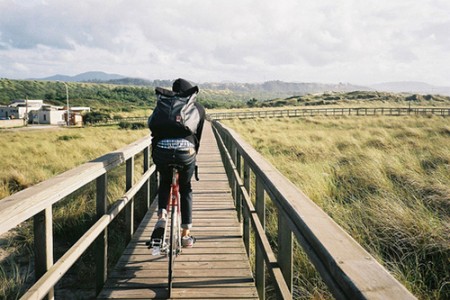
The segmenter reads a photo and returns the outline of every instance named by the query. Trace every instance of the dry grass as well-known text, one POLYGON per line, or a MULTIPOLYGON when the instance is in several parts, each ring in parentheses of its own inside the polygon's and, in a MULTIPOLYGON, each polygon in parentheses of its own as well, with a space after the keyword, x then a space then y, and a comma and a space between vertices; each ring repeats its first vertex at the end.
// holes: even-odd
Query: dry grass
MULTIPOLYGON (((147 129, 139 130, 121 130, 116 127, 96 127, 94 128, 74 128, 57 130, 29 131, 1 131, 3 141, 0 153, 2 160, 2 167, 0 175, 0 199, 100 156, 129 144, 150 133, 147 129)), ((33 254, 32 246, 33 242, 32 225, 26 222, 0 239, 2 250, 0 261, 0 299, 16 299, 23 293, 23 287, 30 283, 30 268, 29 261, 33 254)), ((62 255, 86 230, 92 222, 95 215, 95 187, 92 183, 88 185, 54 205, 53 214, 55 253, 55 259, 62 255)), ((83 286, 92 286, 92 254, 88 253, 72 268, 69 282, 83 282, 83 286)), ((118 198, 125 191, 125 180, 123 167, 119 167, 108 173, 108 197, 111 202, 118 198)), ((113 238, 110 256, 118 256, 125 243, 123 235, 117 234, 113 238)), ((121 223, 120 217, 112 226, 111 233, 120 231, 121 223)), ((136 163, 136 173, 142 172, 142 163, 138 159, 136 163)))
MULTIPOLYGON (((450 295, 450 266, 450 118, 434 117, 361 117, 335 118, 318 117, 309 119, 285 119, 235 120, 224 122, 236 130, 274 165, 302 190, 373 255, 379 259, 399 280, 421 299, 448 299, 450 295)), ((322 285, 310 284, 308 291, 296 290, 298 298, 313 299, 322 285)), ((317 281, 317 275, 306 278, 305 272, 299 272, 296 283, 317 281)))
POLYGON ((3 141, 0 151, 2 159, 2 169, 0 175, 0 199, 72 168, 83 163, 126 145, 149 133, 148 130, 120 130, 115 127, 105 127, 101 128, 76 128, 46 131, 4 131, 0 132, 3 141))

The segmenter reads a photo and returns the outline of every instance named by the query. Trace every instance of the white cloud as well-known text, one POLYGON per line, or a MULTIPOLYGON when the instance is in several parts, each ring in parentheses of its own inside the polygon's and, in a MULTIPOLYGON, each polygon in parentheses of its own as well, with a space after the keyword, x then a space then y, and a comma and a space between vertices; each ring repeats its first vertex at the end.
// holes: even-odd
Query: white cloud
POLYGON ((267 0, 237 0, 231 1, 192 0, 110 1, 88 0, 80 2, 66 0, 26 1, 0 0, 0 77, 24 78, 46 76, 58 73, 71 75, 91 70, 95 70, 154 79, 174 78, 182 75, 198 82, 218 80, 258 81, 274 79, 294 81, 310 81, 368 83, 395 80, 418 80, 438 84, 450 84, 446 77, 450 64, 450 40, 447 29, 450 24, 450 2, 443 0, 414 1, 410 0, 384 1, 329 0, 307 1, 285 0, 276 2, 267 0))

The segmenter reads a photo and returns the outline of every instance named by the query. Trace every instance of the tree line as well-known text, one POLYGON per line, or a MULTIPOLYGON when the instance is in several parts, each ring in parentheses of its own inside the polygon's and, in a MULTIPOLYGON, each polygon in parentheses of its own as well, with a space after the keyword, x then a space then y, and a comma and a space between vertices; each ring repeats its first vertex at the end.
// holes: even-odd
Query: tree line
POLYGON ((66 103, 66 91, 65 84, 67 84, 70 102, 74 106, 89 106, 95 109, 101 109, 107 107, 113 108, 154 106, 155 102, 155 96, 153 88, 140 87, 134 86, 118 86, 105 84, 83 83, 79 83, 69 82, 65 83, 52 81, 20 80, 0 79, 0 105, 6 105, 16 99, 41 99, 50 104, 64 106, 66 103))
MULTIPOLYGON (((154 89, 154 84, 146 86, 142 85, 121 85, 90 82, 65 82, 32 80, 22 80, 0 79, 0 105, 7 105, 12 101, 16 99, 41 99, 50 104, 60 106, 66 105, 66 92, 65 85, 67 83, 70 102, 70 105, 77 106, 88 106, 95 110, 110 112, 119 111, 129 111, 135 108, 141 108, 145 107, 154 108, 156 99, 154 89)), ((216 91, 202 90, 198 97, 198 101, 203 104, 206 108, 238 108, 246 106, 244 97, 231 93, 224 93, 216 91)), ((161 81, 161 86, 167 85, 167 82, 161 81)))

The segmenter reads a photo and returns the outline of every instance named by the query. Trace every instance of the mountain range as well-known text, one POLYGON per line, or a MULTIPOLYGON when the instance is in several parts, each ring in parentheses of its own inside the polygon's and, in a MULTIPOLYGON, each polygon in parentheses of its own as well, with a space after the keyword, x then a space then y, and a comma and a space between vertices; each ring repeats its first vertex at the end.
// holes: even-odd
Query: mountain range
MULTIPOLYGON (((323 92, 330 91, 340 92, 361 91, 374 91, 400 93, 433 94, 438 94, 450 96, 450 87, 444 86, 436 86, 421 82, 408 81, 400 82, 389 82, 373 84, 366 86, 356 85, 348 83, 329 84, 321 83, 286 82, 275 80, 277 81, 268 81, 261 83, 247 83, 227 82, 217 83, 211 82, 198 84, 202 89, 219 90, 228 90, 239 93, 250 93, 255 92, 259 93, 284 94, 302 94, 323 92)), ((92 71, 73 76, 63 75, 56 75, 39 79, 35 78, 34 80, 61 81, 72 82, 90 82, 116 84, 129 85, 155 86, 171 87, 172 80, 150 80, 139 78, 134 78, 116 74, 110 74, 98 71, 92 71)))
POLYGON ((42 78, 34 78, 34 80, 58 81, 75 82, 85 82, 98 81, 102 82, 105 81, 121 79, 127 77, 122 75, 114 74, 109 74, 104 72, 96 71, 90 71, 92 72, 87 72, 79 74, 74 76, 62 75, 59 74, 48 77, 42 78))

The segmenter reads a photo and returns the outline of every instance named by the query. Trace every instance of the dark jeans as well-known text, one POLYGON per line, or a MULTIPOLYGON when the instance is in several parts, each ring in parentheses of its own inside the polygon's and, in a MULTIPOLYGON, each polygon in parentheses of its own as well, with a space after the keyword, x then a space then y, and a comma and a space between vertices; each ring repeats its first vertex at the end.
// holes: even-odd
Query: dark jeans
POLYGON ((183 151, 155 147, 152 154, 154 163, 155 163, 160 176, 159 181, 158 202, 159 212, 160 212, 167 207, 170 192, 172 177, 172 168, 168 165, 173 164, 181 166, 179 170, 179 178, 180 200, 182 222, 181 227, 189 230, 192 226, 192 196, 191 179, 195 169, 196 157, 195 150, 187 151, 189 150, 183 151))

